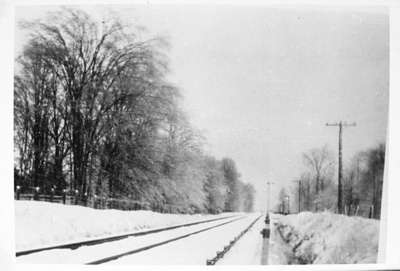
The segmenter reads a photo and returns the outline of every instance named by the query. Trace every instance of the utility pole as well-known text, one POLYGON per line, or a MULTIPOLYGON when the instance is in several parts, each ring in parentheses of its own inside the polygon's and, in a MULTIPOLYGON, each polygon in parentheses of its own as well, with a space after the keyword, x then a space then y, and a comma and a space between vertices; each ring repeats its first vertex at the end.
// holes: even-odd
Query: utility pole
POLYGON ((301 180, 297 180, 293 182, 298 182, 298 186, 299 184, 298 189, 298 213, 302 212, 301 211, 301 180))
POLYGON ((266 219, 267 220, 265 220, 268 225, 269 223, 269 216, 270 202, 271 192, 271 188, 270 186, 275 183, 268 181, 267 182, 267 194, 268 192, 267 199, 267 207, 266 214, 267 212, 266 219))
POLYGON ((290 199, 289 195, 286 195, 285 200, 286 198, 287 207, 288 208, 284 211, 286 215, 290 213, 290 199))
POLYGON ((267 190, 268 188, 267 193, 268 193, 267 198, 267 215, 270 209, 270 205, 271 189, 271 185, 275 184, 276 183, 272 182, 267 181, 267 190))
POLYGON ((339 140, 338 149, 339 147, 338 154, 338 213, 341 214, 343 213, 343 207, 342 182, 342 133, 343 127, 352 127, 357 126, 355 122, 349 124, 345 122, 340 121, 339 123, 326 123, 326 126, 338 126, 339 128, 339 140))

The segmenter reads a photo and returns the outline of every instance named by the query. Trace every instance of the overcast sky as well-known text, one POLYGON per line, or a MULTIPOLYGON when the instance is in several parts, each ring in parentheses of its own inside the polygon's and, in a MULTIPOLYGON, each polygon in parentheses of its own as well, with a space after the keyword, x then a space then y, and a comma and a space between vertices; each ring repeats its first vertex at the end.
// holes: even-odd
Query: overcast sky
MULTIPOLYGON (((278 194, 280 187, 292 185, 303 169, 301 154, 311 148, 327 145, 337 154, 338 129, 324 126, 326 122, 346 121, 357 122, 357 127, 344 129, 344 162, 358 151, 371 147, 385 140, 386 136, 389 77, 389 19, 385 9, 373 8, 338 8, 245 6, 149 5, 111 7, 126 20, 134 20, 147 28, 151 34, 168 36, 171 46, 169 53, 171 68, 170 80, 180 87, 184 98, 182 102, 194 126, 203 131, 208 143, 206 147, 207 151, 218 158, 230 157, 235 160, 244 181, 253 183, 257 190, 258 206, 264 206, 266 201, 266 181, 270 180, 276 183, 272 191, 278 194)), ((16 19, 39 17, 52 8, 27 7, 16 9, 16 19)), ((17 31, 16 40, 17 51, 24 38, 17 31)), ((94 9, 86 7, 87 11, 104 12, 103 8, 94 9)))

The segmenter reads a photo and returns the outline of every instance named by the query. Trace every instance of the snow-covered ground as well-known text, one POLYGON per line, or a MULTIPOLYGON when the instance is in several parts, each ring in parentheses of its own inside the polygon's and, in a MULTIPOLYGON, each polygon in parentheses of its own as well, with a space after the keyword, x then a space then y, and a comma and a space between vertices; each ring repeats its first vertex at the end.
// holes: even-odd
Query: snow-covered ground
MULTIPOLYGON (((221 220, 145 235, 128 237, 123 239, 90 246, 83 246, 73 250, 67 249, 55 249, 17 257, 17 263, 40 263, 49 264, 53 263, 76 264, 88 263, 112 256, 140 249, 160 242, 164 242, 185 235, 189 237, 120 258, 108 264, 194 264, 205 265, 207 260, 215 256, 216 251, 220 250, 257 218, 260 214, 240 214, 240 215, 221 220), (201 230, 220 225, 222 226, 205 231, 201 230)), ((224 216, 225 217, 231 216, 232 212, 228 214, 200 216, 156 214, 152 212, 122 211, 110 210, 104 211, 81 207, 39 202, 17 202, 17 224, 20 230, 26 231, 33 226, 37 231, 29 229, 30 233, 35 235, 36 239, 31 238, 31 244, 40 237, 52 239, 63 234, 69 235, 68 241, 79 236, 93 234, 95 231, 103 236, 106 231, 115 234, 116 231, 112 231, 106 227, 114 229, 139 229, 154 227, 167 224, 185 223, 189 221, 196 221, 224 216), (76 234, 71 234, 68 230, 72 230, 76 234), (23 213, 21 209, 30 211, 23 213), (36 218, 38 223, 33 223, 36 218), (22 224, 24 219, 26 224, 22 224), (48 221, 53 221, 50 225, 48 221), (53 222, 58 220, 58 224, 53 222)), ((256 262, 261 253, 254 255, 257 248, 253 243, 261 234, 252 232, 248 241, 245 234, 237 244, 242 246, 242 253, 232 251, 235 255, 246 254, 249 261, 256 262)))
MULTIPOLYGON (((376 263, 379 239, 379 221, 356 217, 351 217, 329 213, 303 213, 285 216, 271 214, 271 232, 268 251, 268 264, 303 264, 376 263)), ((15 201, 16 225, 16 251, 109 236, 222 217, 230 217, 233 213, 214 215, 197 215, 163 214, 147 211, 96 210, 91 208, 33 201, 15 201)), ((220 250, 251 223, 260 214, 250 214, 244 218, 214 229, 196 234, 180 240, 124 257, 109 263, 118 264, 205 264, 206 260, 214 257, 216 252, 220 250)), ((18 263, 84 263, 136 249, 203 229, 228 220, 219 220, 214 222, 136 237, 131 237, 116 241, 88 247, 81 247, 75 250, 59 249, 18 257, 18 263)), ((263 216, 231 249, 217 264, 261 264, 263 241, 260 232, 264 225, 263 216)))
POLYGON ((285 216, 276 215, 271 215, 271 232, 269 264, 335 264, 346 263, 350 264, 359 263, 376 263, 378 250, 379 236, 379 221, 357 217, 350 217, 326 212, 322 213, 315 213, 306 212, 298 214, 285 216))
POLYGON ((220 265, 261 265, 261 256, 263 247, 263 241, 261 231, 265 226, 264 220, 265 216, 262 216, 252 227, 247 233, 242 236, 228 252, 226 255, 215 264, 220 265))
MULTIPOLYGON (((109 264, 142 264, 165 265, 178 265, 182 264, 187 265, 205 265, 207 259, 213 258, 216 254, 216 252, 222 250, 224 246, 228 245, 230 241, 248 226, 260 214, 251 214, 246 217, 229 224, 204 232, 173 242, 158 247, 125 257, 123 257, 115 261, 109 262, 109 264)), ((258 256, 253 254, 255 250, 253 246, 257 244, 249 243, 250 247, 242 247, 241 254, 242 261, 245 259, 250 259, 250 261, 254 261, 254 256, 258 256)), ((221 264, 238 264, 238 262, 231 259, 233 262, 221 262, 221 264)), ((229 251, 225 258, 231 251, 229 251)))
POLYGON ((232 215, 232 213, 215 215, 198 215, 164 214, 148 211, 130 211, 108 210, 98 210, 86 207, 66 205, 54 203, 33 201, 15 201, 15 213, 16 247, 17 251, 41 247, 86 240, 102 237, 173 225, 232 215))
POLYGON ((215 249, 219 249, 235 235, 241 229, 250 223, 251 217, 245 217, 241 219, 232 218, 222 221, 214 221, 209 223, 180 228, 141 236, 134 236, 114 241, 91 246, 83 246, 74 250, 66 249, 55 249, 17 257, 17 263, 40 263, 51 264, 55 263, 70 264, 81 264, 88 263, 112 256, 118 255, 132 251, 151 245, 169 240, 232 220, 236 221, 217 228, 197 234, 189 236, 189 237, 134 254, 125 256, 116 260, 108 262, 111 264, 199 264, 204 265, 207 259, 215 254, 215 249))

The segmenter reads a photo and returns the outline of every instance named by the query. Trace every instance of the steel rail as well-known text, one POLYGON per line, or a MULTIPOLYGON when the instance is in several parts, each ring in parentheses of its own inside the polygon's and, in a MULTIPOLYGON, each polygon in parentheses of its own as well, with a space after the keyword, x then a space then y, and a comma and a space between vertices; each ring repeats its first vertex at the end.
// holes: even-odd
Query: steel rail
POLYGON ((44 247, 27 250, 19 251, 16 252, 16 257, 18 257, 30 254, 49 250, 58 249, 69 249, 73 250, 78 248, 82 246, 91 246, 100 244, 119 240, 135 236, 139 236, 161 232, 175 229, 183 227, 187 227, 200 224, 221 220, 231 218, 239 215, 232 215, 216 218, 199 221, 182 224, 170 226, 162 228, 151 229, 149 230, 130 233, 108 237, 106 237, 95 239, 75 242, 58 245, 44 247))
POLYGON ((254 220, 242 231, 235 237, 230 242, 226 247, 225 245, 222 251, 217 251, 216 255, 214 258, 206 260, 206 265, 215 265, 217 261, 218 261, 224 257, 226 253, 230 252, 229 251, 243 235, 247 233, 253 226, 262 216, 263 215, 260 215, 254 220))
POLYGON ((127 256, 147 250, 156 247, 172 242, 189 237, 190 236, 216 228, 224 225, 229 224, 241 219, 243 219, 247 216, 240 216, 240 217, 212 226, 199 230, 189 233, 173 238, 163 241, 149 245, 136 249, 126 252, 118 254, 108 257, 93 261, 86 263, 86 265, 96 265, 101 264, 119 259, 119 258, 127 256))

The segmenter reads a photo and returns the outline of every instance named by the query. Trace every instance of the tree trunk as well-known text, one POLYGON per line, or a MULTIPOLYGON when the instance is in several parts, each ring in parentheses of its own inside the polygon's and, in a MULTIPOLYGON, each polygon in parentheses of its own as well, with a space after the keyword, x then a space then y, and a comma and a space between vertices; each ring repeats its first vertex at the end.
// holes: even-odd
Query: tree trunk
POLYGON ((56 191, 57 191, 61 192, 65 187, 65 182, 63 176, 63 157, 61 152, 60 147, 57 142, 56 146, 55 144, 54 164, 53 172, 54 176, 54 182, 56 186, 56 191))

